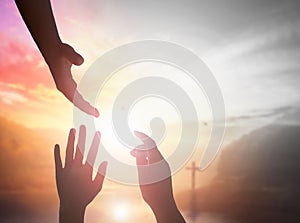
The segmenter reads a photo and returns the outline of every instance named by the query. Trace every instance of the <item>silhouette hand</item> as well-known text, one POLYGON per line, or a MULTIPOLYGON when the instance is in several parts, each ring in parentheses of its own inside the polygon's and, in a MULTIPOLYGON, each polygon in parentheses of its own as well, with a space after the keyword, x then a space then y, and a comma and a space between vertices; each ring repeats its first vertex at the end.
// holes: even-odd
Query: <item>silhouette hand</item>
POLYGON ((81 126, 79 135, 78 144, 76 148, 75 156, 73 159, 75 133, 75 129, 71 129, 69 134, 66 152, 65 165, 63 168, 60 153, 59 145, 55 145, 54 153, 56 172, 56 180, 58 193, 60 201, 60 222, 83 222, 85 209, 88 205, 102 189, 104 178, 100 173, 105 173, 107 165, 107 161, 100 164, 99 170, 94 180, 92 180, 93 167, 98 150, 98 148, 100 141, 100 134, 98 131, 95 135, 87 158, 91 163, 82 164, 85 142, 86 131, 84 126, 81 126), (82 152, 81 154, 80 148, 82 152))
POLYGON ((26 25, 38 47, 49 67, 58 90, 63 93, 65 97, 81 110, 86 113, 98 117, 99 113, 97 109, 90 105, 80 94, 77 90, 77 85, 72 76, 71 71, 71 65, 81 65, 84 61, 82 56, 75 52, 73 48, 70 46, 61 42, 53 14, 50 0, 29 1, 19 0, 15 0, 18 8, 26 25))
POLYGON ((135 157, 138 170, 139 179, 142 196, 146 203, 150 206, 153 211, 158 222, 185 222, 183 218, 177 208, 173 195, 172 185, 171 174, 170 168, 168 164, 157 148, 156 143, 150 137, 143 133, 135 131, 136 136, 143 141, 143 145, 138 145, 135 149, 131 151, 131 155, 135 157), (158 176, 158 171, 164 175, 162 176, 170 176, 160 181, 150 183, 152 182, 144 183, 149 181, 149 177, 158 176), (154 164, 160 161, 160 169, 155 168, 149 164, 154 164))
POLYGON ((47 55, 45 55, 46 61, 48 65, 56 85, 57 89, 70 101, 77 107, 84 112, 91 115, 98 117, 99 113, 97 109, 90 105, 80 94, 77 89, 77 85, 75 81, 72 76, 71 69, 72 64, 77 66, 81 65, 84 61, 83 57, 75 51, 72 47, 67 44, 61 43, 56 52, 51 52, 47 55))

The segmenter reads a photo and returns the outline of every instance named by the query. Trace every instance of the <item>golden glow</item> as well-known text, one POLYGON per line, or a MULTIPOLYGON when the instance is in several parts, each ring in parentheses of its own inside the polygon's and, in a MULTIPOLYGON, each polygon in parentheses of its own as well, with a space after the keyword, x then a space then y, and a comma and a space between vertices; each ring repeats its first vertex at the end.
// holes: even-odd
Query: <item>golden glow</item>
POLYGON ((113 215, 115 220, 119 222, 123 222, 127 220, 128 216, 130 216, 129 210, 129 206, 126 204, 121 202, 117 204, 116 204, 113 209, 113 215))

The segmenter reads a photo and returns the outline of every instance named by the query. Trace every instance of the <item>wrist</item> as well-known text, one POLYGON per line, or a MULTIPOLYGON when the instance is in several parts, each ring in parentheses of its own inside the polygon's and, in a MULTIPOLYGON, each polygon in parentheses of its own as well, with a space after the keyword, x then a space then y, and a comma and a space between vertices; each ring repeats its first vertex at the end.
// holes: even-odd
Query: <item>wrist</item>
POLYGON ((77 223, 82 223, 84 222, 84 218, 85 212, 86 207, 78 207, 63 205, 61 203, 59 210, 59 222, 62 223, 70 223, 68 222, 77 223))
POLYGON ((61 57, 59 56, 62 55, 64 44, 59 40, 49 44, 52 46, 48 46, 44 48, 41 52, 47 64, 51 67, 51 65, 56 65, 57 59, 61 57))
POLYGON ((170 213, 173 213, 176 209, 177 211, 177 207, 174 200, 163 200, 165 201, 161 201, 160 204, 152 205, 150 205, 150 209, 151 208, 153 212, 156 217, 160 217, 168 215, 170 215, 170 213))
POLYGON ((163 202, 162 205, 157 206, 155 207, 151 207, 152 210, 158 223, 175 223, 173 222, 180 223, 184 223, 185 221, 177 207, 175 201, 173 200, 168 201, 170 202, 163 202))

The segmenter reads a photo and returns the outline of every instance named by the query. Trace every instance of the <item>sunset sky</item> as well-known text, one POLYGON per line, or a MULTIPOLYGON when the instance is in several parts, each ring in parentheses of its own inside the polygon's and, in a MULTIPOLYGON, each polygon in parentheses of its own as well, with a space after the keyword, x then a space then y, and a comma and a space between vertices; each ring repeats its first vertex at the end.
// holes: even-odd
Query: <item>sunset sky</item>
MULTIPOLYGON (((168 40, 179 44, 191 49, 203 59, 215 75, 223 92, 228 116, 236 116, 248 114, 253 112, 265 113, 284 106, 292 106, 298 103, 298 86, 299 82, 296 72, 299 67, 299 45, 295 43, 299 40, 299 20, 296 12, 298 1, 289 1, 282 3, 278 1, 249 1, 212 1, 208 2, 194 1, 184 4, 180 1, 164 2, 159 3, 138 1, 87 1, 84 5, 79 1, 53 1, 52 3, 59 31, 62 39, 73 46, 85 59, 85 63, 73 71, 76 80, 80 78, 91 63, 103 53, 116 46, 132 41, 146 39, 155 39, 168 40)), ((13 1, 5 0, 1 2, 1 68, 0 92, 1 96, 1 113, 29 127, 52 127, 65 128, 71 124, 70 115, 72 107, 61 95, 54 90, 54 85, 47 68, 29 33, 20 17, 13 1)))
MULTIPOLYGON (((220 86, 225 100, 227 129, 224 140, 226 144, 248 132, 272 122, 285 113, 299 108, 300 82, 300 21, 299 16, 300 2, 296 0, 283 1, 277 0, 253 0, 203 1, 205 0, 173 1, 105 0, 101 1, 95 0, 80 1, 76 0, 51 0, 61 39, 72 46, 86 59, 82 66, 72 68, 74 77, 78 82, 93 62, 106 51, 123 44, 144 39, 154 39, 170 41, 190 49, 202 59, 212 71, 220 86)), ((33 178, 55 196, 55 184, 53 176, 52 145, 57 142, 64 145, 68 130, 72 126, 73 106, 56 89, 48 68, 30 35, 13 1, 9 0, 0 0, 0 112, 2 129, 18 129, 23 135, 21 140, 12 132, 3 134, 17 141, 29 143, 28 139, 34 139, 34 135, 38 133, 46 138, 38 141, 44 142, 49 148, 41 152, 36 144, 30 149, 28 144, 22 153, 25 158, 21 163, 19 156, 10 151, 10 144, 4 141, 0 144, 7 147, 0 154, 11 158, 16 168, 34 152, 47 161, 36 160, 38 166, 46 165, 43 174, 50 174, 51 180, 44 177, 38 180, 39 173, 33 178), (29 135, 26 140, 27 130, 29 135)), ((101 213, 101 206, 111 202, 110 207, 114 206, 113 201, 120 197, 125 201, 116 201, 122 210, 128 208, 126 204, 132 200, 131 211, 136 207, 141 218, 147 215, 152 221, 153 217, 141 200, 137 188, 109 182, 104 194, 104 199, 99 198, 91 207, 87 219, 89 223, 101 213), (118 187, 118 193, 110 201, 111 191, 118 187), (133 191, 128 197, 120 194, 126 191, 133 191)), ((188 179, 190 174, 182 169, 175 178, 175 191, 188 190, 190 184, 181 183, 188 179)), ((7 167, 6 172, 1 174, 6 180, 0 187, 0 194, 5 194, 10 185, 6 174, 11 172, 5 162, 2 167, 7 167)), ((28 161, 28 173, 16 173, 16 180, 20 176, 28 177, 34 165, 28 161)), ((203 147, 208 140, 209 130, 205 129, 199 147, 203 147)), ((114 86, 124 86, 127 82, 127 78, 118 78, 114 86)), ((43 197, 46 193, 28 188, 28 193, 43 197)), ((109 91, 104 96, 104 111, 112 96, 109 91)), ((203 173, 203 182, 210 178, 216 170, 213 166, 210 174, 203 173)), ((21 198, 22 202, 16 202, 22 210, 22 203, 32 198, 21 198)), ((49 203, 58 204, 56 200, 48 197, 49 203)), ((115 222, 134 222, 128 219, 115 222)), ((192 159, 199 160, 199 152, 192 159)), ((31 202, 33 209, 39 205, 31 202)), ((206 117, 198 122, 206 122, 206 117)), ((296 117, 295 122, 300 123, 296 117)), ((24 190, 17 187, 25 194, 24 190)))

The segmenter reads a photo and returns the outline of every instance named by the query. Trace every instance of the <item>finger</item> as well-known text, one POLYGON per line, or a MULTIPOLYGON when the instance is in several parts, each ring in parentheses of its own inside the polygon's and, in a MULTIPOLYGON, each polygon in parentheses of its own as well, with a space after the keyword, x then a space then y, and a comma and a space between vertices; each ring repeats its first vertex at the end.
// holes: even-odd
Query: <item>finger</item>
POLYGON ((83 98, 83 96, 79 93, 77 89, 76 89, 74 93, 74 98, 73 102, 76 107, 77 107, 82 111, 90 115, 92 115, 96 117, 99 117, 99 111, 94 107, 87 101, 83 98))
POLYGON ((98 193, 102 188, 103 183, 106 173, 107 169, 107 165, 108 165, 107 161, 101 163, 98 169, 98 171, 93 183, 94 183, 95 188, 98 193))
POLYGON ((84 125, 81 125, 80 128, 78 141, 75 154, 75 157, 74 161, 78 164, 82 164, 83 157, 85 148, 86 134, 86 129, 84 125))
POLYGON ((64 44, 64 49, 65 55, 71 63, 78 66, 82 64, 84 62, 84 58, 78 53, 69 45, 68 44, 64 44))
POLYGON ((146 150, 148 151, 147 156, 150 164, 164 160, 164 158, 158 149, 154 140, 152 139, 147 135, 141 132, 137 131, 135 131, 134 134, 144 142, 144 146, 138 146, 137 148, 141 150, 146 150))
POLYGON ((156 144, 154 140, 144 133, 138 131, 134 131, 135 135, 146 145, 148 150, 152 149, 156 147, 156 144))
POLYGON ((141 150, 137 147, 135 149, 130 152, 132 156, 134 156, 136 158, 136 162, 137 166, 146 165, 148 165, 147 155, 147 151, 141 150))
POLYGON ((144 133, 138 131, 134 131, 135 135, 144 142, 146 140, 151 137, 149 137, 149 136, 144 133))
POLYGON ((72 79, 71 73, 65 74, 71 76, 64 81, 56 81, 56 85, 58 90, 71 102, 79 109, 84 112, 95 117, 99 117, 99 111, 94 107, 87 101, 86 101, 78 91, 77 88, 77 84, 73 78, 72 79))
POLYGON ((62 169, 62 163, 60 153, 60 148, 58 144, 56 144, 54 150, 54 156, 55 164, 56 176, 57 176, 61 173, 62 169))
POLYGON ((101 136, 100 132, 97 131, 94 136, 91 147, 90 148, 87 158, 86 163, 88 163, 91 167, 91 169, 94 165, 96 157, 98 152, 99 145, 101 137, 101 136))
POLYGON ((78 66, 83 64, 84 60, 84 58, 78 53, 74 50, 74 52, 70 59, 70 60, 73 64, 78 66))
POLYGON ((65 162, 65 168, 66 168, 70 167, 73 161, 74 152, 74 148, 75 134, 76 132, 74 128, 72 128, 69 133, 67 145, 66 151, 65 162))

